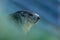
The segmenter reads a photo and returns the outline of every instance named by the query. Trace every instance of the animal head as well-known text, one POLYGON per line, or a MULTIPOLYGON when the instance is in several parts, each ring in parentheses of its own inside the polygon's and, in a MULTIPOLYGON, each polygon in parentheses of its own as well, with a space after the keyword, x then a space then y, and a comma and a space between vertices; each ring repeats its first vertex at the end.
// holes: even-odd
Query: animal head
POLYGON ((40 21, 40 16, 36 13, 31 12, 26 10, 21 10, 23 11, 18 11, 13 14, 13 17, 18 21, 19 19, 21 23, 24 23, 24 21, 27 22, 34 23, 34 24, 38 22, 39 19, 40 21))
POLYGON ((36 23, 40 20, 40 16, 36 13, 26 10, 21 10, 23 11, 18 11, 12 14, 12 18, 20 25, 22 25, 24 30, 29 30, 32 26, 32 25, 36 23))

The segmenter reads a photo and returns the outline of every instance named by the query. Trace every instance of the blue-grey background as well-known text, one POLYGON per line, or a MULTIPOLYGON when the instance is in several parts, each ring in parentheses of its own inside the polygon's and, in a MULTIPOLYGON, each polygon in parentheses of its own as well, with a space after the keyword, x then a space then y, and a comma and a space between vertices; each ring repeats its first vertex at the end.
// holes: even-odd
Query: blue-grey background
MULTIPOLYGON (((41 19, 40 20, 36 25, 33 25, 36 27, 32 27, 32 29, 30 31, 31 34, 29 34, 30 36, 29 35, 29 40, 60 40, 59 37, 60 39, 60 26, 59 21, 59 17, 58 13, 59 15, 58 10, 58 0, 1 0, 2 4, 4 7, 3 7, 5 11, 3 12, 6 12, 8 14, 16 12, 16 11, 24 9, 24 10, 27 9, 25 10, 30 10, 34 12, 37 12, 40 16, 41 19), (33 31, 33 29, 34 29, 34 30, 33 31)), ((20 40, 22 40, 21 38, 20 40)))

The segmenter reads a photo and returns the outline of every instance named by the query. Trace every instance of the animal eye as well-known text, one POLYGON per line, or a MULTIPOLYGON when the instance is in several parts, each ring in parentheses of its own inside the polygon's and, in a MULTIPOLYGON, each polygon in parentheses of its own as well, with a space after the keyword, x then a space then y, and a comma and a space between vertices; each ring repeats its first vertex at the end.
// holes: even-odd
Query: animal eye
POLYGON ((24 15, 20 15, 24 17, 26 16, 24 15))
POLYGON ((29 13, 29 16, 33 16, 34 15, 29 13))

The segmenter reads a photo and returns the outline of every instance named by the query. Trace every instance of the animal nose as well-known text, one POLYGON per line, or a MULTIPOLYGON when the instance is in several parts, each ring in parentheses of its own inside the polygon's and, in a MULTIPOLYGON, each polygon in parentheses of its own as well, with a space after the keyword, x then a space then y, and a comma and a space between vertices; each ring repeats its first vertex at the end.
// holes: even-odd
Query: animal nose
POLYGON ((35 13, 35 15, 38 21, 40 18, 40 16, 39 15, 35 13))
POLYGON ((37 20, 40 20, 40 17, 38 15, 37 20))

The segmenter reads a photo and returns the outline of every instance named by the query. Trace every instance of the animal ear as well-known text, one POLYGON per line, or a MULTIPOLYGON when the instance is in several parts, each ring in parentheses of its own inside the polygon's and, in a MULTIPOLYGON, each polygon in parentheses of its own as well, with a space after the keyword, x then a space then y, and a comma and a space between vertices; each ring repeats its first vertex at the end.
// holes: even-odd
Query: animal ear
POLYGON ((15 12, 16 13, 21 13, 22 14, 26 12, 27 11, 22 11, 24 10, 15 12))
POLYGON ((14 12, 16 13, 20 13, 22 11, 16 11, 18 12, 14 12))

